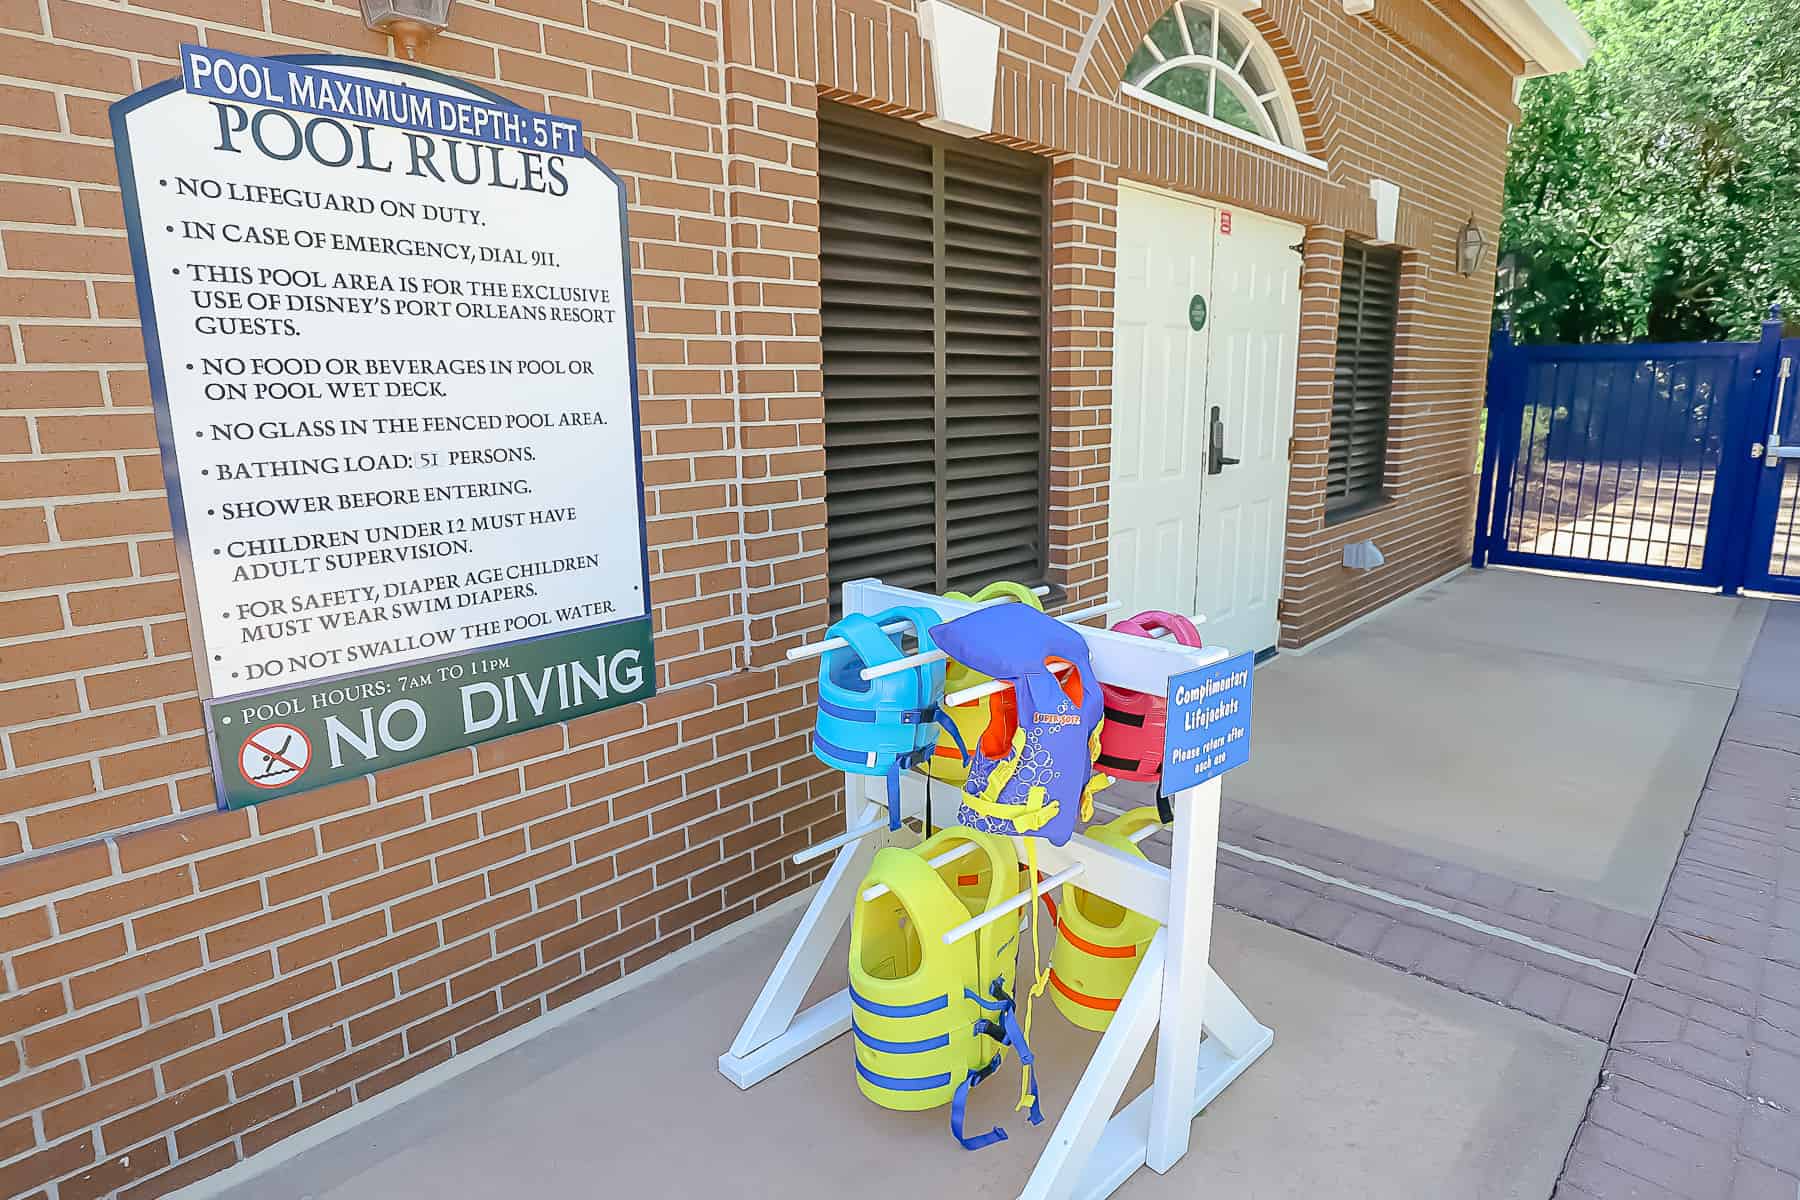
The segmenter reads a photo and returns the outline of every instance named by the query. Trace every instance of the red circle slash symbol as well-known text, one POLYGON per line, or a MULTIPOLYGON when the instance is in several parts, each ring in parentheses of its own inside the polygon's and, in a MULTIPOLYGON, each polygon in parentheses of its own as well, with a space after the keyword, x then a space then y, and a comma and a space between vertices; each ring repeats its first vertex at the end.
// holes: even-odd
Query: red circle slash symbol
POLYGON ((248 736, 239 752, 238 765, 243 778, 253 786, 268 789, 282 788, 295 780, 306 770, 311 754, 310 742, 303 731, 291 724, 273 723, 257 729, 248 736))

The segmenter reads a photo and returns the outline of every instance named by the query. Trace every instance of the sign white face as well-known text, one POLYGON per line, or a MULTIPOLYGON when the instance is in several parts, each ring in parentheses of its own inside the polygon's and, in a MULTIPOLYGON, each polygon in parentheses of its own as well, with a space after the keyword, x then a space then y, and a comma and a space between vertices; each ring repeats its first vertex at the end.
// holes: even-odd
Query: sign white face
MULTIPOLYGON (((180 91, 125 114, 144 267, 161 352, 167 444, 178 486, 212 695, 235 695, 644 615, 638 464, 619 184, 573 144, 553 154, 180 91)), ((231 92, 282 95, 281 78, 254 76, 259 60, 216 56, 214 85, 233 67, 231 92)), ((395 80, 414 93, 466 96, 431 79, 333 64, 330 76, 395 80)))
POLYGON ((271 60, 184 46, 182 79, 120 102, 114 120, 167 478, 205 691, 217 711, 238 704, 222 791, 314 786, 355 767, 359 748, 371 768, 649 694, 649 629, 625 214, 620 182, 584 151, 578 121, 529 112, 429 73, 357 59, 271 60), (353 707, 405 692, 411 706, 395 713, 353 707), (522 662, 558 683, 513 682, 522 662), (429 662, 442 672, 395 673, 395 667, 429 662), (523 656, 487 653, 531 643, 523 656))

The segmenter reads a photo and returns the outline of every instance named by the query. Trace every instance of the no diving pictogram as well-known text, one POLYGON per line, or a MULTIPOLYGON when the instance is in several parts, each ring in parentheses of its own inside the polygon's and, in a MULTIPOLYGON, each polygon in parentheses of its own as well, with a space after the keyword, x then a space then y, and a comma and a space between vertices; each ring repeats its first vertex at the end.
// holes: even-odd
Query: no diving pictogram
POLYGON ((239 769, 245 780, 254 786, 267 789, 281 788, 296 780, 306 770, 311 754, 310 743, 304 732, 294 726, 280 723, 271 723, 256 730, 248 736, 239 753, 239 769))

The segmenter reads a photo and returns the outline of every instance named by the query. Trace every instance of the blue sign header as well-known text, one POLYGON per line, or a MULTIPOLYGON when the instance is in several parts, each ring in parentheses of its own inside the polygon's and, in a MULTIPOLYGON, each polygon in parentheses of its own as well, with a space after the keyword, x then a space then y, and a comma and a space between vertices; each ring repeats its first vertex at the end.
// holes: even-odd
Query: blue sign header
POLYGON ((581 123, 576 119, 532 112, 524 108, 465 95, 435 92, 271 59, 258 58, 185 43, 181 48, 183 83, 187 93, 226 101, 271 106, 316 115, 552 154, 581 154, 583 147, 581 123))
POLYGON ((1254 653, 1247 652, 1233 658, 1171 677, 1169 684, 1163 767, 1163 791, 1166 796, 1196 785, 1242 765, 1249 761, 1254 653))

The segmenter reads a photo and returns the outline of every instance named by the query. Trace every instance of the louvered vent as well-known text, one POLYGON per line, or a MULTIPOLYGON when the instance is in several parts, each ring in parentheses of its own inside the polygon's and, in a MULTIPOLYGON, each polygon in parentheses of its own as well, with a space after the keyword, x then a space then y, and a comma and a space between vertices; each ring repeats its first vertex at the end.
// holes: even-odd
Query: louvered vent
POLYGON ((935 591, 974 586, 998 577, 1038 582, 1045 573, 1045 175, 1041 162, 1029 156, 950 145, 920 129, 845 113, 824 113, 820 123, 821 248, 829 573, 834 605, 843 581, 872 575, 898 585, 935 591))
POLYGON ((1358 506, 1380 498, 1383 479, 1391 398, 1400 268, 1399 252, 1346 241, 1343 266, 1326 493, 1326 512, 1358 506))

